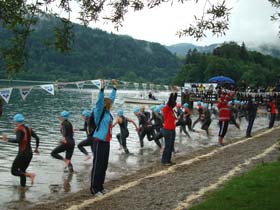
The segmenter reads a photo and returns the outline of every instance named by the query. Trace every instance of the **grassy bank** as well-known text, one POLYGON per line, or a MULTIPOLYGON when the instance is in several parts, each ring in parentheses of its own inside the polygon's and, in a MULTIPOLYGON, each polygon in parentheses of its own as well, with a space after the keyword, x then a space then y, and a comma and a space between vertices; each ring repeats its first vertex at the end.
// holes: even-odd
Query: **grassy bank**
POLYGON ((236 177, 231 180, 220 190, 211 193, 207 196, 206 201, 189 209, 190 210, 276 210, 280 209, 280 161, 270 164, 264 164, 257 167, 251 171, 243 175, 236 177))

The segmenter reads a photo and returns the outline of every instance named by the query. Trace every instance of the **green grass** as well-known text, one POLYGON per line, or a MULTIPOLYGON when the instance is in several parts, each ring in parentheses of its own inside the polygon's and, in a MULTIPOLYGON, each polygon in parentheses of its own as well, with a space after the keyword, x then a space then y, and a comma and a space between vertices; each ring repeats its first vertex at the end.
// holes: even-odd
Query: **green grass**
POLYGON ((254 169, 243 175, 235 177, 231 180, 221 189, 208 194, 206 198, 206 201, 189 209, 190 210, 280 210, 280 161, 270 164, 265 164, 258 166, 254 169))

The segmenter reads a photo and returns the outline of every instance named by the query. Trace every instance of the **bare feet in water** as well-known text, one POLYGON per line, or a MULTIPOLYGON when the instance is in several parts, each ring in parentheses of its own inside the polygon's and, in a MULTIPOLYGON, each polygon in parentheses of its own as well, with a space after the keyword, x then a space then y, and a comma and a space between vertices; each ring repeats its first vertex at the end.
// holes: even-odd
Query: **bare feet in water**
POLYGON ((31 185, 33 186, 36 174, 34 173, 26 173, 26 177, 29 177, 31 181, 31 185))
POLYGON ((91 159, 92 156, 90 155, 86 155, 85 159, 83 160, 86 161, 88 160, 91 159))

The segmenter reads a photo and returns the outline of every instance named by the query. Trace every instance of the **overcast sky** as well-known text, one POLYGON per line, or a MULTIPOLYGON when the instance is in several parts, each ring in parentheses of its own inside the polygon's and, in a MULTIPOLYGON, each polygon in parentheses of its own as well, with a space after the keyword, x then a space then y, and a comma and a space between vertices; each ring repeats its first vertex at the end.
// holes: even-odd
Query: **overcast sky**
MULTIPOLYGON (((138 12, 131 12, 126 15, 123 23, 123 27, 116 31, 112 23, 105 24, 102 22, 89 24, 92 28, 97 27, 109 32, 112 32, 118 34, 128 35, 136 39, 146 40, 147 41, 158 42, 165 45, 170 45, 178 43, 192 43, 198 45, 209 45, 215 43, 220 43, 226 41, 235 41, 239 43, 244 42, 249 46, 267 43, 279 44, 278 25, 270 20, 270 16, 276 11, 267 0, 228 0, 226 1, 229 7, 233 8, 231 12, 229 29, 224 37, 218 37, 208 34, 206 38, 198 41, 189 37, 183 37, 179 38, 176 34, 177 31, 192 23, 194 14, 198 16, 202 15, 202 10, 205 0, 200 0, 198 4, 194 4, 195 0, 183 4, 179 3, 174 3, 171 7, 170 3, 163 4, 156 8, 143 10, 138 12)), ((76 15, 72 15, 72 21, 77 22, 73 19, 76 15)), ((77 14, 77 8, 72 11, 77 14)))
POLYGON ((149 41, 158 42, 165 45, 169 45, 179 43, 192 43, 198 45, 207 45, 215 43, 219 43, 225 41, 231 41, 244 42, 250 45, 254 44, 269 43, 279 43, 278 32, 278 24, 270 21, 270 17, 275 11, 267 0, 227 0, 229 6, 233 8, 231 13, 229 29, 224 37, 217 37, 210 34, 201 40, 197 41, 195 39, 188 37, 184 37, 180 38, 176 35, 176 31, 191 23, 193 19, 193 14, 200 15, 202 12, 202 4, 194 4, 193 1, 183 4, 178 3, 171 6, 170 3, 163 5, 155 9, 146 10, 138 12, 132 12, 126 15, 122 28, 118 31, 114 30, 113 24, 105 24, 99 23, 93 25, 113 33, 130 35, 134 38, 149 41))

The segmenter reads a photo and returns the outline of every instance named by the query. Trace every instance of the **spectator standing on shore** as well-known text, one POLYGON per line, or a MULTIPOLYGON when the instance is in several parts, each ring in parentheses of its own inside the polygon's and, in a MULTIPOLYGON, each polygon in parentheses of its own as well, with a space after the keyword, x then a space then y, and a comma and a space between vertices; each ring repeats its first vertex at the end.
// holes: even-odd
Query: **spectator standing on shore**
POLYGON ((163 134, 165 142, 165 145, 161 161, 162 165, 171 165, 175 163, 171 162, 172 153, 174 146, 175 139, 176 133, 175 131, 176 127, 176 117, 173 108, 176 106, 177 92, 178 91, 176 87, 172 87, 172 93, 170 94, 169 99, 167 103, 163 109, 163 116, 164 120, 163 127, 163 134))
POLYGON ((230 118, 230 109, 228 105, 229 99, 230 99, 229 95, 223 96, 225 95, 221 95, 221 96, 218 101, 217 106, 217 107, 219 111, 219 128, 220 126, 218 137, 218 146, 223 146, 223 139, 226 134, 227 131, 230 118))
POLYGON ((251 137, 251 133, 255 118, 256 118, 257 109, 257 105, 254 99, 253 100, 251 96, 249 96, 248 102, 245 108, 245 109, 247 112, 248 120, 248 124, 246 132, 246 136, 247 138, 251 137))
POLYGON ((95 106, 92 111, 94 112, 94 118, 96 126, 93 136, 93 141, 92 150, 94 155, 92 171, 91 176, 91 185, 90 189, 92 194, 98 196, 102 196, 105 192, 103 185, 105 180, 106 173, 108 165, 110 149, 110 143, 112 135, 112 130, 113 118, 110 112, 116 96, 116 91, 117 91, 116 87, 117 83, 116 80, 112 80, 113 86, 112 93, 111 91, 110 96, 105 98, 104 95, 105 81, 101 79, 101 86, 95 106))
POLYGON ((269 104, 268 104, 270 111, 270 116, 269 127, 268 127, 269 129, 273 127, 274 125, 275 120, 276 116, 276 110, 275 103, 275 99, 272 97, 270 100, 269 104))

